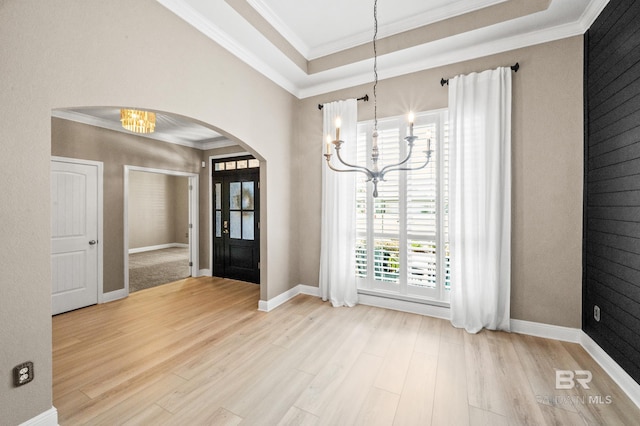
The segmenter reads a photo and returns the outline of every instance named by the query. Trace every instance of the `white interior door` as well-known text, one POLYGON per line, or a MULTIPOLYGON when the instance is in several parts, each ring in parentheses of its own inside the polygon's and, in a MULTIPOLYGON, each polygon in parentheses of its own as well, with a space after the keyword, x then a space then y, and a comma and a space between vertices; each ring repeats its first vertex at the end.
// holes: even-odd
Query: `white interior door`
POLYGON ((102 242, 98 240, 99 234, 98 198, 99 190, 98 186, 99 164, 84 164, 53 160, 51 166, 51 212, 52 218, 51 227, 52 231, 51 252, 52 280, 52 314, 56 314, 98 303, 99 264, 101 251, 97 249, 102 242))

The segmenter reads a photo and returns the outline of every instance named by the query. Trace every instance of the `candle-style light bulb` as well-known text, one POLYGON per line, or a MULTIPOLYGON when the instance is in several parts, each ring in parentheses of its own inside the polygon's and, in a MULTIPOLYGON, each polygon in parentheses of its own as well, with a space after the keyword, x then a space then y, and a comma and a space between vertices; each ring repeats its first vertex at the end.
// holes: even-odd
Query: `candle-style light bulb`
POLYGON ((327 135, 326 138, 326 154, 330 154, 330 149, 331 139, 330 135, 327 135))
POLYGON ((411 136, 413 136, 413 129, 415 117, 414 113, 411 111, 408 116, 410 135, 411 136))
POLYGON ((335 121, 336 133, 336 141, 340 140, 340 136, 341 118, 339 117, 337 117, 335 121))

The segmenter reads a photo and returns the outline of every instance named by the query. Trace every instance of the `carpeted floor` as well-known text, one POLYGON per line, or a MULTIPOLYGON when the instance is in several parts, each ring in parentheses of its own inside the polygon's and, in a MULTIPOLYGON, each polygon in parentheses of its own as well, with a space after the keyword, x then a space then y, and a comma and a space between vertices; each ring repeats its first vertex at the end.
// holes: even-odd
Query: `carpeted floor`
POLYGON ((169 248, 164 249, 132 254, 129 255, 129 293, 180 280, 190 276, 189 259, 189 248, 169 248))

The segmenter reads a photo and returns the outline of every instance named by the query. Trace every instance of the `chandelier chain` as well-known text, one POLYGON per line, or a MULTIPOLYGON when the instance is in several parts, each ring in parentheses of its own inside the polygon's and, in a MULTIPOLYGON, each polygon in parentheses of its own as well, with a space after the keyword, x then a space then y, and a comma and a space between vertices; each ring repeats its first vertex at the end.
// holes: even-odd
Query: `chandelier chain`
POLYGON ((373 88, 374 100, 374 130, 377 130, 377 86, 378 82, 377 61, 377 36, 378 30, 377 7, 377 0, 374 0, 374 32, 373 41, 374 61, 374 65, 373 69, 374 73, 374 84, 373 88))
POLYGON ((337 172, 355 172, 364 174, 367 178, 367 181, 373 182, 373 198, 377 198, 378 194, 378 183, 385 180, 385 175, 390 172, 417 170, 424 168, 429 164, 431 156, 430 139, 427 140, 427 149, 425 152, 425 158, 422 164, 407 166, 412 155, 415 140, 419 138, 414 135, 414 116, 411 112, 409 115, 409 130, 408 135, 403 138, 407 143, 407 152, 404 159, 394 164, 389 164, 381 168, 378 164, 380 151, 378 146, 377 117, 377 88, 378 82, 377 59, 377 40, 378 30, 377 7, 377 0, 374 0, 374 6, 373 10, 374 20, 373 47, 374 59, 373 63, 374 83, 373 87, 374 105, 374 129, 372 134, 371 157, 371 168, 347 162, 341 157, 340 149, 345 142, 340 139, 340 129, 341 121, 339 117, 336 120, 335 129, 336 133, 335 138, 332 142, 331 137, 327 135, 326 153, 324 155, 329 168, 337 172), (337 159, 345 168, 335 167, 331 162, 332 155, 331 150, 331 143, 335 148, 335 152, 337 159))

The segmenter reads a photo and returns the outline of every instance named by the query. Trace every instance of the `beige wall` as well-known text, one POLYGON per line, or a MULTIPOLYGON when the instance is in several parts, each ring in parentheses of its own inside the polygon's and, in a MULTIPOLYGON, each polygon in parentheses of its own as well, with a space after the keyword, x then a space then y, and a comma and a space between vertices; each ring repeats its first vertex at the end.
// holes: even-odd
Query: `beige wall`
MULTIPOLYGON (((582 37, 572 38, 382 81, 378 87, 378 117, 401 115, 410 111, 423 111, 447 107, 448 90, 439 84, 441 78, 520 62, 521 70, 513 75, 512 242, 512 289, 511 306, 512 318, 577 328, 581 327, 581 278, 583 119, 582 79, 583 57, 582 37)), ((318 286, 320 218, 321 203, 320 178, 324 160, 322 156, 322 116, 316 104, 373 93, 370 84, 302 100, 298 112, 299 131, 295 153, 297 209, 299 275, 303 284, 318 286)), ((360 120, 373 119, 373 102, 358 102, 360 120)))
MULTIPOLYGON (((56 108, 90 106, 134 106, 184 115, 209 125, 230 139, 243 145, 264 163, 260 173, 266 194, 262 198, 262 299, 272 298, 298 283, 294 263, 290 262, 292 233, 290 222, 291 181, 290 148, 294 128, 293 115, 296 99, 208 39, 153 0, 73 1, 3 0, 0 4, 0 113, 3 122, 0 137, 0 168, 3 177, 0 187, 0 286, 0 410, 3 424, 19 424, 51 408, 52 400, 49 177, 52 129, 51 111, 56 108), (11 368, 27 359, 35 362, 35 381, 19 388, 11 387, 11 368)), ((114 221, 105 216, 105 225, 118 236, 123 232, 114 221)), ((105 170, 105 178, 121 179, 121 171, 105 170)), ((174 155, 187 164, 189 158, 181 158, 181 150, 174 155)))
POLYGON ((139 248, 176 243, 188 243, 188 178, 156 173, 136 171, 129 171, 128 206, 129 249, 139 248))
POLYGON ((175 239, 175 204, 173 200, 175 196, 175 187, 170 177, 165 175, 145 172, 131 171, 129 175, 128 188, 128 223, 129 249, 170 243, 175 239))

